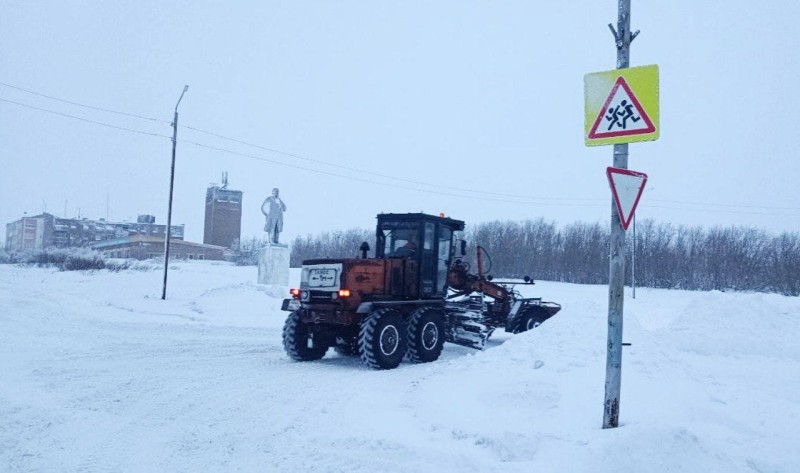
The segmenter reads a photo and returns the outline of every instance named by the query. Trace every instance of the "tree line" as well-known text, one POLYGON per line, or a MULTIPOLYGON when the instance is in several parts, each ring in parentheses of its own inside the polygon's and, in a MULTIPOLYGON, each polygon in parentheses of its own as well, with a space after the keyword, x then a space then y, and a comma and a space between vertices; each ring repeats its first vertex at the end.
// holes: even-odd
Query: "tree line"
MULTIPOLYGON (((631 282, 632 260, 635 259, 635 276, 637 286, 694 290, 725 290, 775 292, 787 295, 800 295, 800 233, 783 233, 775 236, 754 228, 734 226, 706 229, 645 220, 637 223, 635 242, 631 228, 626 233, 626 284, 631 282)), ((538 220, 519 222, 491 222, 479 224, 469 231, 473 240, 488 250, 497 274, 508 277, 530 276, 539 279, 584 284, 607 284, 609 276, 609 226, 598 223, 574 223, 561 228, 550 222, 538 220)))
MULTIPOLYGON (((637 223, 635 245, 631 229, 627 231, 626 262, 626 285, 631 283, 632 259, 635 247, 636 286, 695 290, 726 290, 772 292, 795 296, 800 295, 800 233, 771 234, 758 229, 738 226, 705 228, 658 223, 652 220, 644 220, 637 223)), ((489 256, 484 265, 493 276, 514 278, 528 276, 536 279, 583 284, 607 284, 609 276, 608 247, 610 229, 608 224, 578 222, 560 227, 554 223, 541 219, 521 221, 495 221, 469 226, 463 234, 468 243, 467 258, 475 269, 475 247, 480 244, 489 256)), ((292 267, 299 267, 303 260, 324 257, 337 258, 358 257, 360 242, 367 241, 374 255, 375 243, 374 230, 351 229, 296 237, 290 244, 292 267)), ((263 243, 254 239, 241 244, 242 253, 250 256, 250 264, 255 264, 258 247, 263 243)))

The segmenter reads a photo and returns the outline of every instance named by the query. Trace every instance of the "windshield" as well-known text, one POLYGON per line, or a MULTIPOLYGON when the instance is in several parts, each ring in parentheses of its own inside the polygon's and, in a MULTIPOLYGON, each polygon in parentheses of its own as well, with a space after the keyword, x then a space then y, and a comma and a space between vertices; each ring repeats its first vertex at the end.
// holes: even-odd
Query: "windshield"
POLYGON ((419 229, 417 222, 385 222, 382 226, 378 244, 384 257, 407 257, 415 255, 419 243, 418 239, 419 229))

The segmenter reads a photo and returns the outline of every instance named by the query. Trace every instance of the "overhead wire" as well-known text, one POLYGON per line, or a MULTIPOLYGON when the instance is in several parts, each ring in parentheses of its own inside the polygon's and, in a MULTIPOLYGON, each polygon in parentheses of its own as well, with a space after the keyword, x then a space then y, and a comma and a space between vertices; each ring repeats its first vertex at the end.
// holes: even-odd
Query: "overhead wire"
MULTIPOLYGON (((415 188, 397 184, 381 182, 359 177, 348 175, 301 166, 271 159, 256 155, 239 152, 202 143, 181 139, 177 139, 179 143, 189 144, 204 148, 261 161, 279 165, 293 169, 362 182, 367 183, 413 191, 460 198, 465 198, 479 200, 485 200, 510 204, 535 205, 545 205, 544 204, 527 201, 515 201, 503 199, 456 194, 428 189, 415 188)), ((597 206, 601 204, 580 204, 558 203, 547 203, 546 205, 567 206, 569 207, 580 206, 597 206)))
MULTIPOLYGON (((516 201, 504 199, 457 194, 427 189, 417 188, 367 179, 355 176, 331 172, 266 158, 262 156, 244 153, 193 141, 178 138, 177 142, 191 145, 216 151, 279 165, 293 169, 368 183, 383 186, 387 186, 411 191, 462 198, 491 201, 509 204, 536 205, 543 205, 545 204, 528 201, 516 201)), ((68 118, 123 131, 172 140, 170 136, 124 127, 48 109, 6 99, 0 98, 0 101, 63 117, 68 118)), ((590 204, 575 204, 555 202, 546 205, 567 206, 593 206, 590 204)))
POLYGON ((124 116, 162 123, 171 124, 171 121, 141 115, 104 108, 67 100, 56 97, 9 84, 0 81, 0 85, 6 87, 30 94, 72 105, 94 110, 99 111, 116 114, 124 116))
MULTIPOLYGON (((282 151, 237 139, 189 126, 181 126, 188 129, 233 142, 278 154, 315 163, 327 165, 388 179, 420 185, 435 187, 463 192, 470 192, 494 196, 553 201, 557 202, 566 200, 575 201, 582 201, 601 202, 601 200, 585 198, 575 199, 567 199, 551 197, 538 197, 480 191, 402 178, 397 176, 390 176, 341 165, 282 151)), ((676 201, 649 198, 649 202, 670 202, 689 205, 702 205, 773 210, 779 210, 800 211, 800 208, 727 204, 700 203, 676 201)), ((375 182, 370 180, 326 172, 310 168, 299 168, 309 171, 383 185, 391 185, 392 187, 415 191, 428 192, 440 195, 474 198, 470 196, 463 196, 445 192, 428 190, 375 182)), ((535 202, 523 201, 511 201, 503 199, 473 197, 477 199, 509 203, 530 204, 536 204, 535 202)), ((297 166, 262 158, 255 158, 265 161, 297 168, 297 166)), ((758 212, 739 212, 720 210, 718 212, 746 214, 765 214, 758 212)), ((569 204, 548 202, 548 205, 571 206, 581 206, 581 204, 569 204)), ((248 157, 254 156, 211 147, 215 149, 248 157)), ((679 208, 659 206, 650 206, 654 208, 685 210, 679 208)), ((717 211, 714 209, 684 209, 686 210, 709 211, 717 211)), ((764 215, 784 215, 786 214, 772 213, 764 215)), ((593 206, 602 205, 598 203, 594 205, 582 205, 585 206, 593 206)))
POLYGON ((681 201, 665 199, 650 198, 649 201, 654 202, 659 202, 672 203, 686 205, 694 205, 717 206, 722 207, 747 208, 773 210, 800 210, 800 208, 794 207, 759 206, 751 205, 729 204, 702 202, 681 201))
MULTIPOLYGON (((466 198, 514 204, 535 205, 545 205, 534 200, 547 201, 546 205, 571 206, 601 206, 599 199, 581 198, 538 197, 515 194, 498 193, 450 186, 378 173, 313 158, 268 147, 190 126, 181 125, 181 127, 221 139, 288 157, 382 178, 416 185, 467 193, 480 194, 493 197, 480 197, 472 195, 464 195, 430 189, 419 188, 376 181, 355 176, 299 166, 281 161, 188 140, 177 141, 216 151, 248 158, 314 173, 407 190, 461 198, 466 198), (563 201, 586 202, 594 202, 595 204, 566 203, 563 201), (500 199, 496 197, 509 197, 515 199, 531 199, 529 200, 516 200, 500 199)), ((0 101, 59 116, 127 132, 171 140, 170 136, 107 123, 7 99, 0 97, 0 101)), ((171 121, 74 102, 9 84, 0 81, 0 85, 34 95, 72 105, 94 110, 171 125, 171 121)), ((649 198, 651 202, 662 202, 696 206, 709 206, 773 210, 800 211, 800 208, 792 207, 761 206, 700 202, 691 202, 649 198)), ((649 207, 671 210, 680 210, 762 215, 788 215, 784 213, 751 212, 719 209, 682 208, 654 205, 649 207)))
POLYGON ((428 182, 379 173, 340 164, 312 158, 306 156, 290 153, 237 139, 185 125, 178 125, 181 127, 240 144, 297 159, 347 170, 373 176, 407 183, 456 191, 487 195, 501 197, 509 197, 519 199, 526 199, 550 201, 561 201, 565 200, 576 201, 590 201, 597 202, 597 199, 583 198, 536 197, 523 195, 492 192, 445 185, 446 184, 428 182))
MULTIPOLYGON (((648 204, 647 207, 652 208, 677 211, 722 213, 746 215, 760 215, 783 216, 791 216, 800 215, 800 208, 786 208, 784 212, 758 211, 741 211, 721 209, 686 208, 655 205, 648 204)), ((746 205, 741 207, 746 208, 746 205)))
POLYGON ((171 139, 171 137, 154 133, 111 124, 81 117, 35 106, 2 98, 0 98, 0 101, 9 103, 35 110, 60 116, 74 119, 93 124, 124 131, 161 138, 171 139))
MULTIPOLYGON (((526 199, 553 202, 565 201, 586 202, 598 202, 598 199, 584 198, 565 198, 502 193, 452 186, 437 182, 428 182, 379 173, 313 158, 268 147, 195 127, 184 125, 179 125, 180 127, 221 139, 292 158, 325 165, 363 174, 401 182, 440 189, 448 189, 453 191, 501 197, 510 197, 516 199, 526 199)), ((3 82, 0 85, 37 96, 93 110, 111 113, 171 125, 170 121, 160 119, 81 103, 64 99, 3 82)))

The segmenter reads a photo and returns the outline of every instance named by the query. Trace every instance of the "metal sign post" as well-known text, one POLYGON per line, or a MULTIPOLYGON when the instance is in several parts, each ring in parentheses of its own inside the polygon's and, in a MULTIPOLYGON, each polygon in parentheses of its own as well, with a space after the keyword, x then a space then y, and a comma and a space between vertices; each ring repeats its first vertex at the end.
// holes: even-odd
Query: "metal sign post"
POLYGON ((612 24, 608 25, 614 36, 617 52, 617 69, 584 75, 585 114, 584 139, 586 146, 614 145, 613 166, 607 172, 613 195, 611 210, 611 229, 609 247, 610 262, 607 355, 603 428, 614 428, 619 426, 624 288, 626 231, 630 223, 647 178, 645 174, 628 170, 628 143, 657 140, 660 134, 659 113, 659 74, 657 65, 629 68, 630 44, 639 33, 630 31, 630 0, 618 0, 618 21, 616 30, 612 24))
MULTIPOLYGON (((607 352, 603 428, 616 428, 619 424, 623 319, 625 231, 622 227, 616 201, 612 197, 611 221, 609 294, 607 352)), ((630 44, 634 37, 630 31, 630 0, 618 0, 618 16, 617 31, 609 23, 609 27, 614 35, 617 49, 617 69, 629 68, 630 44)), ((613 157, 613 164, 615 168, 628 169, 628 143, 614 144, 613 157)))

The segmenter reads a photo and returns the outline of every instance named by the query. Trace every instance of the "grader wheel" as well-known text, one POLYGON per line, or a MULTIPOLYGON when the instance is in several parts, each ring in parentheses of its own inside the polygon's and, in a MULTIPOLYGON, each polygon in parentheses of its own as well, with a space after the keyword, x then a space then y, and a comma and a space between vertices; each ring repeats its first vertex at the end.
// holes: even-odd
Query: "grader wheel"
POLYGON ((392 369, 398 366, 406 353, 407 343, 407 335, 402 316, 397 311, 387 308, 374 311, 363 321, 359 334, 359 350, 362 360, 370 367, 376 369, 392 369))
POLYGON ((430 307, 425 307, 419 309, 411 315, 408 325, 408 350, 407 357, 413 362, 421 363, 434 361, 438 359, 442 351, 444 342, 445 332, 445 324, 444 315, 437 309, 430 307))

